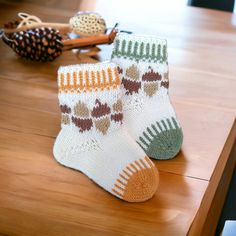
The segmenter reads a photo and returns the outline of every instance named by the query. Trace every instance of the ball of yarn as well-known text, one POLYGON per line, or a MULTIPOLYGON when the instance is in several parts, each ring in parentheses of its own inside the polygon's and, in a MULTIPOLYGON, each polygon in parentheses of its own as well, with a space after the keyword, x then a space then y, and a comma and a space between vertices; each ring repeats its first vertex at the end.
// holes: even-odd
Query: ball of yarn
POLYGON ((72 31, 80 36, 85 37, 97 35, 102 34, 104 34, 106 30, 106 24, 104 20, 98 13, 90 12, 78 12, 76 15, 71 18, 70 19, 69 23, 72 30, 72 31))

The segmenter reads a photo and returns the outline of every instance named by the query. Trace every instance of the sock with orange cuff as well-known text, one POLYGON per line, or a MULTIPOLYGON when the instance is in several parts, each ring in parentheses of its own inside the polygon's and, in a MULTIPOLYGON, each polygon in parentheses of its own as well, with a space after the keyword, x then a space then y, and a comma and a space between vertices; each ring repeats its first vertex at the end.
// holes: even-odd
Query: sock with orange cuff
POLYGON ((117 197, 129 202, 141 202, 150 199, 156 192, 158 185, 158 171, 154 165, 137 144, 127 133, 123 126, 123 113, 121 92, 120 85, 120 79, 116 65, 112 63, 98 63, 93 65, 89 64, 61 67, 58 72, 59 100, 61 111, 62 123, 60 132, 56 139, 53 152, 56 160, 65 166, 73 168, 82 172, 104 189, 117 197))

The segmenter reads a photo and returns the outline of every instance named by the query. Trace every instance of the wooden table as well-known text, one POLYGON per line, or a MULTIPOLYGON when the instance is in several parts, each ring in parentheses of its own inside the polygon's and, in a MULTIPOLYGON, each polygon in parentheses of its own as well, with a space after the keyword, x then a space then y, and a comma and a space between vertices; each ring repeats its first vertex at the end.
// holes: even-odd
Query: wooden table
MULTIPOLYGON (((155 34, 168 39, 169 50, 170 77, 171 81, 170 92, 171 99, 176 110, 184 131, 184 141, 181 153, 173 160, 155 162, 160 172, 160 187, 154 198, 144 203, 132 204, 121 201, 102 190, 85 176, 79 172, 61 166, 53 158, 52 149, 55 138, 60 129, 60 115, 58 106, 56 76, 58 66, 86 62, 96 62, 97 60, 84 56, 78 58, 71 52, 66 53, 52 63, 39 63, 27 61, 17 57, 12 51, 1 42, 0 47, 1 56, 0 89, 0 234, 7 235, 146 235, 213 235, 221 210, 236 160, 235 136, 236 132, 235 116, 236 112, 236 26, 236 16, 228 13, 185 7, 160 7, 159 2, 141 1, 111 1, 107 0, 95 1, 77 1, 80 10, 96 10, 102 14, 111 26, 119 20, 121 28, 139 33, 155 34)), ((76 9, 71 0, 63 1, 1 1, 0 10, 0 24, 15 18, 16 12, 23 11, 37 15, 46 21, 68 22, 68 18, 74 14, 76 9)), ((99 56, 99 60, 109 59, 112 46, 104 46, 99 56)))

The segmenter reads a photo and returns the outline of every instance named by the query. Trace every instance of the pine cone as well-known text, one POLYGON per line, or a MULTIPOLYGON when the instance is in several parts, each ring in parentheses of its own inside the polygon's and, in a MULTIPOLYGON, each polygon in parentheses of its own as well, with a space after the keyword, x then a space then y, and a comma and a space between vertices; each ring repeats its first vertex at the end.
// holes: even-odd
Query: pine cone
POLYGON ((4 28, 9 29, 13 29, 17 27, 19 25, 20 21, 21 20, 13 20, 15 21, 10 21, 6 23, 4 23, 4 28))
POLYGON ((62 38, 57 30, 50 28, 45 28, 41 27, 43 28, 38 28, 22 31, 7 35, 9 37, 2 37, 4 42, 12 48, 16 53, 22 57, 32 60, 40 61, 44 62, 45 61, 52 61, 62 53, 62 49, 63 45, 61 40, 62 38))

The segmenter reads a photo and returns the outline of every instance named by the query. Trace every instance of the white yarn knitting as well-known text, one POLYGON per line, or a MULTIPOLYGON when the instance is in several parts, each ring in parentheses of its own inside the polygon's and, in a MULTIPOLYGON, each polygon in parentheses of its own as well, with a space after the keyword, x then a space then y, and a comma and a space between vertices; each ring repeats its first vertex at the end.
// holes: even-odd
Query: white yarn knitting
POLYGON ((167 44, 166 40, 158 38, 154 36, 147 36, 121 33, 115 38, 112 58, 112 62, 116 63, 119 67, 120 75, 123 81, 124 109, 124 124, 131 135, 140 145, 144 149, 148 156, 158 159, 168 159, 173 157, 178 153, 182 143, 182 132, 174 110, 170 102, 168 94, 168 89, 161 85, 166 83, 166 87, 169 82, 168 75, 167 48, 167 44), (152 71, 160 75, 161 79, 153 82, 151 81, 144 81, 142 78, 144 74, 152 71), (131 67, 136 68, 138 75, 139 73, 138 79, 135 80, 128 76, 127 72, 131 67), (166 138, 165 140, 162 136, 163 142, 157 142, 153 140, 153 135, 157 140, 156 132, 161 133, 164 129, 166 138), (140 83, 140 90, 132 92, 132 86, 128 84, 130 80, 137 84, 140 83), (149 86, 150 91, 154 91, 153 84, 159 89, 153 94, 148 94, 145 91, 145 86, 149 86), (169 130, 173 130, 177 132, 171 131, 171 137, 168 133, 169 130), (145 142, 140 141, 140 136, 144 141, 145 142), (151 144, 153 148, 149 148, 151 144), (158 122, 158 127, 155 123, 158 122))
POLYGON ((67 116, 66 121, 70 124, 62 124, 62 128, 56 139, 53 151, 55 157, 58 162, 66 166, 79 170, 85 174, 104 189, 121 199, 132 202, 144 201, 152 197, 156 191, 158 183, 158 176, 156 168, 141 149, 122 127, 122 119, 116 122, 111 119, 114 109, 114 104, 121 99, 120 80, 118 74, 116 65, 112 63, 99 63, 93 65, 89 64, 72 66, 61 67, 58 71, 59 102, 63 109, 71 112, 62 114, 62 116, 67 116), (83 114, 87 113, 87 117, 82 119, 91 119, 93 123, 91 129, 85 130, 76 126, 72 121, 76 115, 74 108, 79 101, 87 106, 83 114), (110 120, 110 126, 101 126, 97 129, 96 122, 100 124, 107 124, 108 117, 110 120), (99 117, 91 116, 100 113, 107 113, 99 117), (109 109, 107 107, 111 109, 109 114, 107 114, 109 109), (80 88, 87 87, 84 89, 80 88))

